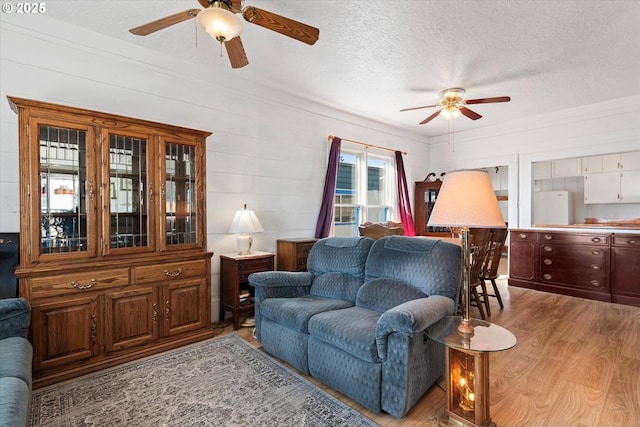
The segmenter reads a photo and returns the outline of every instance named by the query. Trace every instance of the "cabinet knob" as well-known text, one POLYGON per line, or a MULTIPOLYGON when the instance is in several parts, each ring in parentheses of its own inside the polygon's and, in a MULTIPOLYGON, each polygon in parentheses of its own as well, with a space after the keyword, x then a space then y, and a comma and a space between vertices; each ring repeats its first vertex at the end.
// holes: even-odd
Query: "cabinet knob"
POLYGON ((520 233, 519 236, 521 239, 525 239, 527 238, 527 234, 523 233, 520 233))
POLYGON ((592 251, 592 253, 591 251, 592 255, 600 255, 601 252, 599 251, 592 251))
POLYGON ((552 252, 552 250, 553 250, 551 246, 545 245, 544 247, 543 245, 543 250, 547 252, 552 252))
POLYGON ((600 266, 596 264, 592 264, 591 267, 592 269, 596 270, 600 270, 601 268, 600 266))
POLYGON ((552 279, 552 275, 550 274, 544 274, 543 277, 545 280, 550 280, 552 279))
POLYGON ((550 259, 544 259, 543 263, 546 265, 550 265, 552 264, 552 260, 550 259))
POLYGON ((545 234, 544 237, 545 240, 549 240, 548 241, 553 239, 553 236, 548 234, 545 234))
POLYGON ((600 285, 599 281, 595 280, 593 280, 590 282, 592 286, 598 286, 600 285))

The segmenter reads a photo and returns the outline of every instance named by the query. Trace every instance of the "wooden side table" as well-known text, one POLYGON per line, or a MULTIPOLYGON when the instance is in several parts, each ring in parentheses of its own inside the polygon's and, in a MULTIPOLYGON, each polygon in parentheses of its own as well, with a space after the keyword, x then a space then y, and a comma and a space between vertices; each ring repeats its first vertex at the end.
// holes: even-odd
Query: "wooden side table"
POLYGON ((471 324, 474 329, 474 334, 463 334, 458 331, 458 327, 461 321, 461 317, 446 316, 430 328, 427 333, 430 338, 447 346, 446 360, 448 381, 447 382, 447 407, 446 411, 450 418, 465 426, 474 427, 497 427, 490 417, 489 374, 489 353, 507 350, 516 345, 517 339, 511 332, 495 324, 483 320, 471 319, 471 324))
POLYGON ((254 307, 254 291, 248 282, 249 275, 256 272, 270 271, 274 270, 274 260, 275 254, 266 252, 255 251, 248 255, 240 255, 236 253, 224 254, 220 255, 221 265, 221 296, 220 321, 224 321, 225 310, 230 310, 233 314, 233 319, 234 331, 239 328, 240 313, 253 313, 254 307))
POLYGON ((281 239, 277 240, 277 270, 282 271, 307 271, 307 259, 312 246, 319 240, 315 238, 292 238, 290 239, 281 239))

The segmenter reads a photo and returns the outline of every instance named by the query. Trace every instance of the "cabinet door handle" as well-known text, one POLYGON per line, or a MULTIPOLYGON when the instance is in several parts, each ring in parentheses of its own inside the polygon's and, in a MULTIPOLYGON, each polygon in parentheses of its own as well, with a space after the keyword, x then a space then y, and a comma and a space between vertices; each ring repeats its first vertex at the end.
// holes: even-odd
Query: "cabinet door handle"
POLYGON ((552 250, 553 250, 551 246, 545 245, 544 247, 543 245, 543 250, 547 252, 552 252, 552 250))
POLYGON ((152 313, 153 324, 157 324, 158 313, 157 310, 157 303, 154 303, 153 306, 153 315, 152 313))
POLYGON ((148 192, 149 204, 153 203, 154 195, 153 187, 151 183, 149 183, 148 187, 148 192))
POLYGON ((600 255, 600 251, 592 251, 592 254, 595 255, 600 255))
POLYGON ((552 260, 550 259, 544 259, 543 263, 546 265, 552 265, 552 260))
POLYGON ((520 233, 519 236, 521 239, 525 239, 527 238, 527 234, 523 233, 520 233))
POLYGON ((596 264, 592 264, 591 267, 592 269, 596 270, 600 270, 601 268, 600 266, 596 264))
POLYGON ((91 313, 91 327, 90 331, 91 341, 95 343, 97 335, 97 324, 96 317, 95 313, 91 313))
POLYGON ((546 280, 550 280, 552 279, 552 275, 550 274, 544 274, 543 278, 546 280))
POLYGON ((544 239, 549 241, 550 240, 554 239, 553 238, 553 236, 548 234, 546 234, 545 236, 544 234, 544 239))
POLYGON ((638 241, 634 240, 629 240, 627 243, 631 245, 637 245, 638 243, 638 241))
POLYGON ((170 277, 175 277, 179 276, 183 272, 182 268, 179 268, 173 272, 174 273, 170 272, 166 269, 164 271, 165 276, 170 277))
POLYGON ((87 285, 81 285, 76 281, 72 281, 71 284, 74 288, 82 290, 90 289, 91 288, 95 285, 97 284, 97 280, 95 278, 91 278, 91 283, 87 285))
POLYGON ((598 286, 600 285, 599 281, 595 280, 593 280, 590 282, 592 286, 598 286))
POLYGON ((602 240, 598 237, 594 237, 593 239, 592 237, 592 242, 597 243, 601 241, 602 240))
POLYGON ((170 308, 170 307, 168 299, 165 303, 165 320, 167 321, 169 320, 170 308))

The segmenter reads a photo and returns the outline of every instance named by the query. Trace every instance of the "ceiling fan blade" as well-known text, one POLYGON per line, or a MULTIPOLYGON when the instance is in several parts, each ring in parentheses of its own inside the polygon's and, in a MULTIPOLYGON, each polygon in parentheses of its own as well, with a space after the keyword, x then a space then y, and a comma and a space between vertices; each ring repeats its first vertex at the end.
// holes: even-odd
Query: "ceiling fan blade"
POLYGON ((168 27, 193 18, 199 13, 200 9, 190 9, 148 23, 128 30, 133 34, 143 36, 144 36, 168 27))
POLYGON ((508 96, 505 96, 501 97, 483 98, 468 100, 464 102, 469 105, 475 104, 488 103, 508 102, 512 99, 508 96))
POLYGON ((438 110, 430 116, 425 119, 421 122, 418 124, 422 125, 425 124, 429 122, 440 114, 440 110, 438 110))
POLYGON ((416 107, 401 109, 400 112, 401 112, 413 110, 419 109, 430 108, 439 106, 439 104, 434 105, 424 106, 416 107))
POLYGON ((241 68, 249 64, 241 39, 237 36, 230 40, 225 42, 225 46, 232 68, 241 68))
POLYGON ((242 13, 245 20, 249 22, 279 33, 310 45, 312 45, 319 39, 319 29, 265 10, 250 6, 244 9, 242 13))
POLYGON ((477 120, 483 117, 479 114, 465 107, 461 106, 462 107, 459 107, 460 112, 467 117, 473 120, 477 120))

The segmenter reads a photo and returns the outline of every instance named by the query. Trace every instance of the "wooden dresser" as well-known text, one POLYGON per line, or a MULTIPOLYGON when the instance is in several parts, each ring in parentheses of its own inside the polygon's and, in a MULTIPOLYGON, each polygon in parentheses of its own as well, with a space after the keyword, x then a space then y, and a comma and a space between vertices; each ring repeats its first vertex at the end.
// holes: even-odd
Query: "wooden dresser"
POLYGON ((30 337, 33 347, 34 384, 35 388, 211 337, 211 253, 206 251, 205 140, 209 133, 109 114, 17 98, 8 98, 19 116, 20 200, 20 265, 16 273, 20 281, 20 295, 32 304, 30 337))
POLYGON ((276 266, 278 271, 307 271, 307 260, 310 250, 318 239, 312 238, 293 238, 291 239, 281 239, 277 240, 277 259, 276 266))

